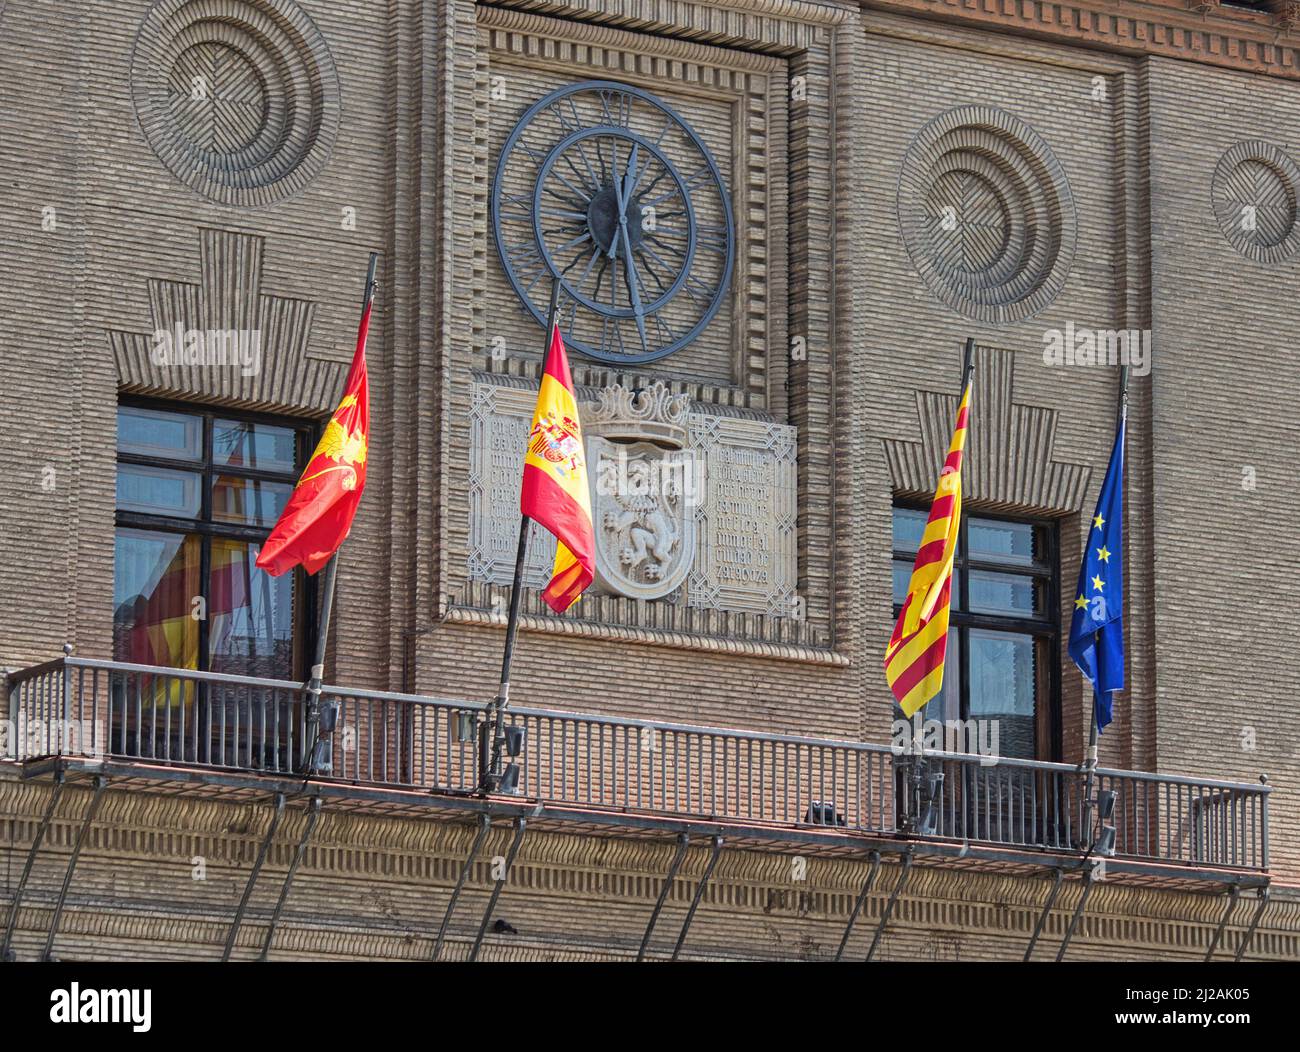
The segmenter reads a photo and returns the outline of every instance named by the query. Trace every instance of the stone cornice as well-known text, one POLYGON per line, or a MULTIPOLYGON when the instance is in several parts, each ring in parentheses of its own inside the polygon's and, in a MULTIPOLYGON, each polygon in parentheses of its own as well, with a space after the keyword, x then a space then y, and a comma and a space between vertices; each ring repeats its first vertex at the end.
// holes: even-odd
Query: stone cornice
POLYGON ((864 0, 863 13, 886 12, 1035 36, 1060 42, 1137 55, 1155 55, 1290 79, 1300 79, 1300 25, 1294 4, 1276 0, 1271 11, 1256 11, 1220 5, 1216 0, 1152 0, 1143 4, 1124 0, 996 0, 864 0))
MULTIPOLYGON (((586 638, 782 660, 847 668, 852 663, 848 656, 832 649, 782 642, 731 638, 564 618, 521 614, 518 624, 521 630, 577 636, 586 638)), ((450 623, 505 627, 505 617, 485 608, 452 604, 447 611, 446 619, 450 623)))
POLYGON ((480 7, 510 8, 558 16, 563 18, 596 21, 625 26, 634 30, 705 40, 729 46, 792 48, 802 49, 807 28, 833 29, 853 16, 853 0, 653 0, 477 0, 480 7))
MULTIPOLYGON (((1300 5, 1293 0, 1271 0, 1269 10, 1259 11, 1222 4, 1217 0, 958 0, 862 0, 863 14, 887 13, 999 31, 1130 55, 1155 55, 1290 79, 1300 79, 1300 5)), ((732 0, 704 5, 685 0, 497 0, 486 6, 542 13, 576 21, 604 23, 641 32, 743 48, 783 52, 807 46, 807 32, 834 30, 844 25, 851 5, 790 0, 732 0)))

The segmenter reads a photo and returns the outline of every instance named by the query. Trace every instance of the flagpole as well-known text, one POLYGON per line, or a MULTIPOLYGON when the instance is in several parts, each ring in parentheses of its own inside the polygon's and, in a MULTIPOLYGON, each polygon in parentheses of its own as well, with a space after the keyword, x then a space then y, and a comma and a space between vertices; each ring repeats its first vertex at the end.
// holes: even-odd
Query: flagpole
MULTIPOLYGON (((327 764, 317 765, 315 753, 321 727, 321 711, 320 698, 322 690, 328 633, 335 593, 338 556, 338 549, 325 564, 321 592, 321 605, 313 661, 306 686, 307 702, 307 721, 305 739, 308 743, 304 765, 309 774, 321 769, 329 769, 327 764)), ((363 296, 361 316, 363 320, 372 303, 375 291, 378 252, 370 252, 367 275, 363 296)), ((332 721, 326 733, 332 732, 332 721)))
MULTIPOLYGON (((517 634, 520 605, 531 520, 527 514, 521 514, 517 551, 508 616, 500 680, 497 695, 490 704, 479 732, 480 788, 483 792, 494 792, 501 784, 501 754, 504 737, 502 726, 504 710, 508 707, 511 667, 517 634)), ((554 329, 558 304, 559 278, 552 274, 551 293, 544 328, 542 371, 544 375, 549 353, 551 335, 554 329)))
MULTIPOLYGON (((1086 756, 1085 813, 1085 829, 1089 842, 1088 847, 1091 851, 1094 776, 1098 761, 1098 746, 1099 732, 1097 712, 1097 691, 1095 683, 1090 703, 1091 715, 1088 747, 1086 756)), ((1126 421, 1128 406, 1129 365, 1122 365, 1117 402, 1116 429, 1117 437, 1120 428, 1126 421)), ((1100 632, 1094 632, 1094 644, 1099 648, 1101 643, 1100 632)))
POLYGON ((961 387, 959 393, 959 400, 964 394, 971 381, 974 365, 975 339, 972 337, 968 337, 965 344, 961 387))
MULTIPOLYGON (((909 721, 913 726, 911 773, 912 787, 912 799, 915 803, 915 813, 914 820, 919 829, 932 801, 928 800, 928 764, 924 758, 923 728, 915 725, 914 721, 920 710, 909 721)), ((975 337, 967 337, 964 346, 961 379, 958 395, 959 408, 972 379, 974 366, 975 337)), ((901 715, 902 709, 895 701, 895 708, 901 715)))

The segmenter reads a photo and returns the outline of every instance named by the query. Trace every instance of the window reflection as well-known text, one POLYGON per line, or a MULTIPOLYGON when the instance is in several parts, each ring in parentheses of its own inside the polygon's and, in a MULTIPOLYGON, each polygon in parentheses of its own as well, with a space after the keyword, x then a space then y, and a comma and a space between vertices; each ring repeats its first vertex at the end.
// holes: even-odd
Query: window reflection
POLYGON ((216 420, 213 425, 213 463, 219 466, 243 467, 274 471, 293 472, 296 461, 296 432, 289 428, 248 421, 216 420))
POLYGON ((114 601, 114 656, 119 660, 143 664, 188 669, 198 669, 200 619, 196 599, 201 598, 200 571, 200 542, 197 536, 149 532, 138 530, 119 530, 116 537, 114 601))
POLYGON ((284 507, 296 481, 297 464, 305 444, 305 426, 286 426, 213 414, 123 404, 118 414, 117 536, 115 570, 114 654, 119 660, 168 667, 288 679, 296 679, 300 664, 303 577, 298 571, 273 579, 254 565, 262 542, 284 507), (180 460, 194 460, 194 471, 175 467, 180 460))
POLYGON ((158 459, 196 461, 202 457, 202 418, 193 415, 139 407, 125 406, 119 408, 117 420, 118 451, 158 459))
POLYGON ((213 485, 213 518, 219 521, 269 527, 273 526, 288 500, 293 488, 292 483, 276 482, 222 475, 215 478, 213 485))
POLYGON ((1043 613, 1043 588, 1041 582, 1028 576, 972 570, 970 574, 969 607, 972 612, 980 613, 1031 616, 1043 613))
POLYGON ((261 545, 217 538, 212 545, 210 579, 209 622, 209 667, 211 671, 269 678, 291 678, 293 663, 293 641, 294 574, 287 574, 275 579, 254 565, 261 545))
POLYGON ((156 467, 122 463, 118 469, 116 502, 119 510, 147 514, 192 517, 199 515, 201 507, 201 477, 196 473, 156 467))
POLYGON ((1028 635, 971 628, 967 636, 970 653, 969 711, 972 718, 997 721, 1000 756, 1032 759, 1035 755, 1036 736, 1034 719, 1037 678, 1034 638, 1028 635))
POLYGON ((1002 520, 996 520, 972 516, 969 520, 967 530, 967 540, 970 556, 974 558, 990 558, 1009 563, 1032 564, 1039 555, 1038 535, 1039 529, 1033 524, 1002 520))

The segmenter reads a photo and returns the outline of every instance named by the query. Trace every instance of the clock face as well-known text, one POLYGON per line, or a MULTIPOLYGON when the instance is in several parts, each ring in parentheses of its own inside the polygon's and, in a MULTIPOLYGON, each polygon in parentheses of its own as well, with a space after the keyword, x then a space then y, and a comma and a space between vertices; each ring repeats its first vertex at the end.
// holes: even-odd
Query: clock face
POLYGON ((616 82, 591 81, 563 87, 532 104, 507 139, 498 162, 492 194, 492 219, 502 266, 529 313, 544 325, 553 276, 559 279, 559 316, 567 347, 602 361, 619 364, 648 363, 679 350, 701 334, 726 297, 733 265, 733 222, 729 198, 714 160, 695 132, 666 104, 645 91, 616 82))

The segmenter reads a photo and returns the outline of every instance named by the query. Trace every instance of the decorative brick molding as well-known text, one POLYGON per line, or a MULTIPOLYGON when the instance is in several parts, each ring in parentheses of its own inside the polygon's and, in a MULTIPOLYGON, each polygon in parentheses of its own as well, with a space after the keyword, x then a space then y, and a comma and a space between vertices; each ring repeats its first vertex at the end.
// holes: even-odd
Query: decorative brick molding
POLYGON ((139 126, 159 160, 188 187, 219 203, 248 207, 271 204, 301 190, 319 173, 328 159, 340 123, 340 93, 334 63, 325 40, 305 12, 292 0, 158 0, 142 20, 131 59, 132 95, 139 126))
POLYGON ((1300 189, 1300 170, 1287 153, 1278 147, 1260 140, 1238 142, 1226 151, 1217 163, 1212 182, 1212 199, 1215 216, 1224 235, 1238 252, 1260 263, 1279 263, 1291 258, 1300 248, 1300 230, 1297 226, 1297 194, 1300 189))
POLYGON ((962 106, 936 116, 920 130, 905 155, 899 176, 897 202, 899 225, 909 255, 929 289, 950 308, 981 321, 1004 323, 1032 316, 1050 304, 1065 283, 1074 254, 1077 218, 1067 177, 1047 144, 1022 119, 988 106, 962 106))
MULTIPOLYGON (((525 106, 555 88, 589 79, 611 80, 657 93, 701 133, 720 167, 736 217, 735 266, 723 307, 690 345, 645 369, 664 378, 701 380, 717 391, 710 399, 765 410, 783 387, 785 356, 769 349, 786 347, 785 318, 782 301, 786 284, 786 210, 771 206, 784 187, 788 110, 786 64, 775 58, 625 33, 591 25, 569 23, 493 8, 478 10, 480 52, 506 98, 494 99, 490 90, 483 95, 494 142, 516 123, 525 106)), ((489 372, 505 371, 508 360, 533 360, 541 356, 541 332, 528 320, 522 331, 539 333, 533 340, 507 333, 505 355, 490 337, 480 367, 489 372)), ((487 302, 499 318, 521 314, 516 296, 498 288, 495 257, 487 273, 487 302)), ((601 363, 573 354, 574 368, 598 368, 601 363)))
POLYGON ((1275 21, 1280 29, 1287 32, 1295 31, 1300 25, 1300 4, 1292 0, 1273 0, 1272 6, 1275 21))
POLYGON ((272 295, 262 291, 264 238, 203 227, 199 231, 200 280, 196 283, 156 277, 148 279, 152 332, 143 333, 111 329, 108 334, 121 389, 252 407, 326 412, 333 408, 347 363, 313 357, 307 351, 316 305, 309 301, 272 295))
MULTIPOLYGON (((977 349, 973 401, 974 425, 967 443, 963 482, 964 495, 989 507, 1026 512, 1068 513, 1080 510, 1092 470, 1087 466, 1054 460, 1057 410, 1014 403, 1014 354, 1007 350, 981 346, 977 349)), ((958 404, 958 395, 919 390, 916 396, 922 441, 882 440, 895 492, 929 496, 947 447, 958 404)))
MULTIPOLYGON (((144 781, 107 791, 75 872, 56 942, 56 955, 66 959, 217 959, 272 815, 267 797, 231 802, 144 781)), ((473 823, 428 815, 417 805, 400 814, 338 810, 326 804, 285 903, 270 959, 428 959, 447 903, 476 833, 473 823)), ((488 960, 632 960, 675 853, 673 837, 599 834, 583 825, 572 830, 529 828, 497 907, 518 929, 518 935, 489 934, 481 955, 488 960)), ((705 888, 683 953, 692 960, 831 960, 870 866, 868 859, 728 844, 705 888)), ((898 900, 880 949, 886 961, 941 955, 968 960, 1020 960, 1052 883, 1046 874, 999 872, 919 858, 906 892, 898 900)), ((1071 959, 1202 958, 1214 939, 1225 899, 1198 888, 1162 888, 1110 881, 1096 885, 1070 951, 1071 959)), ((20 960, 32 960, 42 946, 90 790, 69 784, 40 851, 18 917, 15 945, 20 960)), ((236 942, 235 959, 257 956, 306 818, 300 801, 291 801, 272 841, 236 942)), ((52 790, 47 780, 22 780, 13 764, 0 763, 0 805, 10 817, 0 838, 0 859, 13 874, 21 869, 52 790)), ((512 830, 498 818, 470 870, 443 956, 452 961, 466 956, 493 881, 493 859, 508 849, 512 830)), ((1276 887, 1246 956, 1251 959, 1293 959, 1300 950, 1300 899, 1292 888, 1276 887)), ((650 945, 650 957, 666 956, 708 863, 708 845, 697 835, 667 892, 663 916, 650 945)), ((845 960, 861 959, 900 871, 889 849, 846 949, 845 960)), ((1083 885, 1070 876, 1046 920, 1035 958, 1049 959, 1071 919, 1083 885)), ((1219 943, 1218 959, 1232 959, 1254 912, 1254 897, 1243 896, 1219 943)), ((0 916, 7 916, 13 883, 0 890, 0 916)))
POLYGON ((1277 14, 1214 3, 1206 10, 1195 0, 1150 0, 1144 3, 1110 0, 1027 0, 1023 3, 990 5, 982 0, 870 0, 866 17, 882 12, 937 19, 965 26, 1006 30, 1077 45, 1087 45, 1122 53, 1154 55, 1300 80, 1300 53, 1292 39, 1279 39, 1277 14))
MULTIPOLYGON (((527 13, 496 5, 475 7, 474 112, 461 114, 462 141, 476 145, 465 162, 490 175, 499 148, 527 104, 564 82, 595 77, 653 87, 702 133, 726 175, 738 229, 731 315, 717 318, 695 344, 658 363, 626 369, 573 358, 574 379, 582 386, 663 382, 720 416, 734 411, 798 429, 799 508, 796 596, 807 597, 804 620, 698 611, 680 614, 613 596, 584 601, 584 621, 607 621, 610 637, 688 647, 712 633, 738 634, 736 653, 768 653, 769 645, 794 659, 838 663, 831 563, 836 538, 827 484, 833 452, 850 427, 847 415, 831 404, 847 338, 834 329, 832 243, 836 150, 821 130, 832 126, 831 103, 835 90, 833 29, 851 13, 808 5, 758 5, 773 18, 736 10, 720 20, 712 6, 695 4, 655 5, 655 13, 694 17, 698 24, 760 34, 745 51, 645 33, 648 10, 617 4, 581 16, 582 5, 526 5, 527 13), (795 334, 810 353, 794 362, 789 350, 795 334), (810 25, 787 20, 803 15, 816 16, 810 25), (536 11, 572 16, 564 20, 539 16, 536 11), (619 21, 639 32, 612 28, 619 21)), ((487 291, 465 306, 473 315, 473 329, 451 347, 472 347, 473 356, 453 355, 447 366, 448 406, 470 405, 474 371, 505 379, 533 377, 542 347, 540 330, 514 324, 520 309, 499 271, 486 227, 488 183, 473 181, 456 208, 466 237, 481 250, 464 254, 462 274, 487 291)), ((470 552, 467 478, 470 420, 451 411, 441 545, 451 554, 437 590, 472 623, 482 622, 486 591, 462 572, 461 554, 470 552)), ((725 34, 709 41, 736 44, 735 35, 725 34)))

